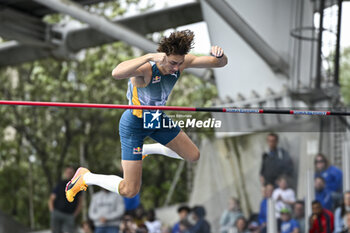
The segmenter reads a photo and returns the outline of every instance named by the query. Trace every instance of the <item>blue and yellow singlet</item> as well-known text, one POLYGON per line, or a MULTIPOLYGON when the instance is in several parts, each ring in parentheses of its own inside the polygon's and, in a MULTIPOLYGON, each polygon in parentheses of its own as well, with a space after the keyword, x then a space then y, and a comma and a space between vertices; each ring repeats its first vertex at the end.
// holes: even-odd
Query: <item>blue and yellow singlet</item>
MULTIPOLYGON (((151 80, 147 86, 142 88, 133 86, 129 78, 128 86, 127 97, 129 101, 129 105, 141 105, 160 106, 164 106, 175 84, 180 76, 180 72, 178 71, 173 74, 162 75, 157 66, 155 62, 150 62, 152 69, 152 76, 151 80)), ((136 110, 132 110, 133 115, 137 116, 138 118, 142 118, 142 110, 134 109, 136 110)))

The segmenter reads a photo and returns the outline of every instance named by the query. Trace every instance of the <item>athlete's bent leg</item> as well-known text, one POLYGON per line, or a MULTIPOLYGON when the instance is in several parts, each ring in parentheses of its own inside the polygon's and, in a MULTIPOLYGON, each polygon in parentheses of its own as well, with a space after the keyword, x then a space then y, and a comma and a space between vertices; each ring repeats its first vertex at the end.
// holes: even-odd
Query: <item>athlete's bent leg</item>
POLYGON ((101 187, 112 192, 114 192, 126 197, 134 197, 139 191, 141 186, 142 170, 142 160, 122 160, 122 164, 124 176, 124 179, 118 176, 114 175, 104 175, 91 173, 88 169, 84 168, 79 168, 74 176, 71 181, 67 184, 66 191, 66 196, 68 201, 72 202, 77 193, 83 190, 85 191, 88 185, 96 185, 101 187))
POLYGON ((121 145, 122 152, 121 157, 122 157, 123 179, 120 183, 118 188, 118 192, 123 196, 128 197, 133 197, 139 192, 141 184, 142 172, 142 152, 143 142, 146 136, 152 131, 143 130, 143 118, 139 118, 133 115, 132 111, 126 110, 123 114, 120 120, 119 125, 119 130, 121 145))
POLYGON ((141 185, 142 173, 142 160, 122 160, 122 163, 124 178, 120 183, 119 188, 119 194, 126 197, 130 198, 135 196, 140 190, 141 185))
POLYGON ((141 184, 142 170, 142 148, 144 139, 151 131, 144 131, 143 126, 143 119, 132 115, 131 111, 128 110, 123 113, 121 120, 120 118, 119 130, 122 148, 122 163, 124 178, 113 175, 106 175, 94 174, 85 168, 79 168, 72 180, 67 184, 66 191, 66 196, 69 201, 73 201, 76 194, 82 190, 86 190, 88 185, 97 185, 112 192, 118 193, 127 197, 133 197, 139 192, 141 184))
POLYGON ((165 145, 169 148, 174 151, 183 158, 188 161, 196 161, 198 160, 200 156, 200 152, 198 148, 197 147, 187 135, 186 133, 181 130, 179 134, 173 139, 168 143, 165 145))
POLYGON ((128 197, 133 197, 139 192, 141 184, 142 170, 142 160, 132 161, 134 160, 122 160, 122 164, 124 176, 124 179, 118 176, 112 175, 102 175, 98 174, 88 173, 84 175, 84 180, 87 185, 97 185, 112 192, 118 193, 123 196, 128 197))

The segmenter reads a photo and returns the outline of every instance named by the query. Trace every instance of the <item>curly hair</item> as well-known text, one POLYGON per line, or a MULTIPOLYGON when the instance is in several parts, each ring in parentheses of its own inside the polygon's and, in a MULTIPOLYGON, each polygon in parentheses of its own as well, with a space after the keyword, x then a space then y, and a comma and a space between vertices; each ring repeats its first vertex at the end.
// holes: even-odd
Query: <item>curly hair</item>
POLYGON ((193 47, 194 41, 193 43, 194 36, 193 32, 189 30, 185 30, 181 31, 176 31, 172 33, 171 33, 169 37, 165 37, 160 41, 159 46, 157 50, 159 52, 163 52, 167 54, 165 55, 186 55, 193 47))

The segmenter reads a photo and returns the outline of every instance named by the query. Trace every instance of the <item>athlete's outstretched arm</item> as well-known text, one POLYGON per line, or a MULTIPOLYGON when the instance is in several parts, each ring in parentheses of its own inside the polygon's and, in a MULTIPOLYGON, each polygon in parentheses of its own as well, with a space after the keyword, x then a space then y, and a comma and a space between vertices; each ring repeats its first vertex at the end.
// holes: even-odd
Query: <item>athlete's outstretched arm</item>
POLYGON ((184 68, 209 68, 222 67, 226 65, 228 61, 227 57, 224 53, 223 49, 218 46, 212 46, 211 51, 211 56, 196 56, 191 54, 187 54, 185 57, 184 68))
POLYGON ((145 67, 142 66, 150 61, 158 62, 159 61, 163 61, 165 58, 165 54, 161 53, 150 53, 143 56, 129 60, 122 62, 115 67, 112 72, 112 76, 117 79, 123 79, 133 77, 143 77, 145 74, 145 67))

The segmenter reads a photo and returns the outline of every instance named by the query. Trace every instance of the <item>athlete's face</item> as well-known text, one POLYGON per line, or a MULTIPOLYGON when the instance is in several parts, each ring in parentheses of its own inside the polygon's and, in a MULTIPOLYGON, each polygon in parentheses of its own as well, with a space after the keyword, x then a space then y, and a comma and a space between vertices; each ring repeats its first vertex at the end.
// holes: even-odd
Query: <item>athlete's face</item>
POLYGON ((164 66, 166 74, 167 73, 173 74, 179 70, 181 65, 183 64, 185 56, 183 55, 168 55, 170 56, 166 56, 166 62, 164 66))

